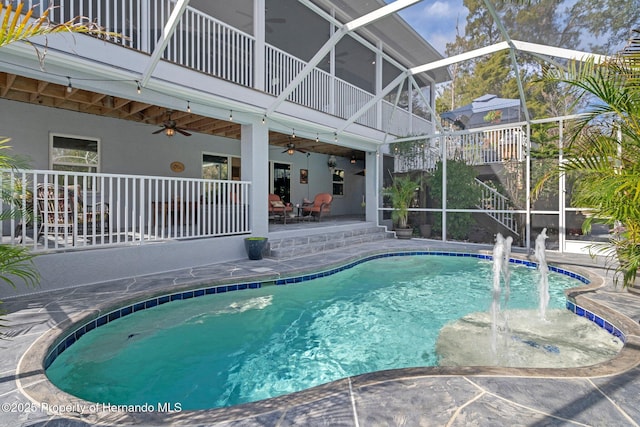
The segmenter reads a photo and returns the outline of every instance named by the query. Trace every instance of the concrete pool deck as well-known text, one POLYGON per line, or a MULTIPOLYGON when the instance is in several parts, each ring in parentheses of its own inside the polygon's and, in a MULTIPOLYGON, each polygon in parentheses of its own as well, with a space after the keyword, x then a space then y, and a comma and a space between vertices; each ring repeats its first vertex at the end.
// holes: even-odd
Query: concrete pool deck
MULTIPOLYGON (((382 242, 366 243, 341 250, 284 260, 268 259, 257 261, 241 260, 51 292, 41 292, 9 299, 2 304, 5 316, 0 364, 0 426, 171 425, 264 426, 465 426, 470 425, 503 426, 521 425, 534 426, 640 426, 640 296, 615 287, 600 263, 584 255, 557 254, 547 250, 547 262, 576 272, 604 277, 603 287, 576 295, 578 303, 602 316, 624 332, 627 340, 624 349, 611 361, 589 367, 562 369, 522 369, 489 367, 413 368, 379 372, 347 378, 289 395, 233 407, 201 411, 161 412, 129 412, 86 402, 60 391, 47 381, 42 368, 43 355, 60 334, 79 320, 148 296, 195 288, 201 285, 293 276, 334 266, 374 253, 403 250, 491 251, 489 246, 441 243, 437 241, 416 239, 407 241, 388 239, 382 242)), ((514 250, 514 256, 526 257, 514 250)))

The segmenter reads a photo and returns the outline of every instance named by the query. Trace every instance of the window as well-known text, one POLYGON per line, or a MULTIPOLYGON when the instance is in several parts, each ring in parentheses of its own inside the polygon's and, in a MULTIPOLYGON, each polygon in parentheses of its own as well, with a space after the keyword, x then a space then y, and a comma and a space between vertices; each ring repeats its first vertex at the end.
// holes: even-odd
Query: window
POLYGON ((224 155, 208 154, 204 153, 202 156, 202 178, 206 179, 225 180, 240 180, 240 163, 241 159, 238 157, 224 155), (232 168, 228 168, 230 164, 232 168))
POLYGON ((96 173, 99 172, 99 140, 97 139, 51 134, 51 169, 59 171, 82 172, 96 173))
MULTIPOLYGON (((99 155, 99 139, 81 137, 57 134, 51 134, 50 137, 51 146, 50 151, 50 157, 51 169, 55 171, 61 171, 73 173, 98 173, 100 168, 99 155)), ((97 190, 94 186, 95 180, 84 177, 78 177, 74 175, 58 176, 59 184, 64 185, 80 185, 86 190, 97 190)))
POLYGON ((206 154, 203 154, 202 163, 202 177, 205 179, 228 180, 228 158, 226 157, 206 154))
POLYGON ((332 177, 333 196, 344 196, 344 178, 345 174, 344 170, 340 169, 334 169, 332 177))

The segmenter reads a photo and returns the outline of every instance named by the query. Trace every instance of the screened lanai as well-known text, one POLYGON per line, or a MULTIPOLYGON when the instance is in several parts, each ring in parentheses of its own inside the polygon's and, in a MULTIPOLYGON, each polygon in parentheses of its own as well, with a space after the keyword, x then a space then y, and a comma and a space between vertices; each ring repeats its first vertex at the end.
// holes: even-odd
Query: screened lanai
MULTIPOLYGON (((633 45, 630 36, 614 41, 616 35, 630 35, 635 12, 629 17, 629 27, 612 29, 608 40, 603 32, 589 42, 578 44, 579 38, 557 36, 549 23, 533 23, 535 28, 519 28, 514 21, 522 23, 526 16, 522 5, 496 6, 489 0, 475 4, 471 13, 490 21, 489 29, 474 48, 409 70, 405 81, 388 91, 395 94, 398 105, 407 99, 421 99, 424 106, 430 105, 412 81, 412 74, 447 67, 454 80, 438 88, 433 132, 396 137, 389 134, 383 147, 379 181, 382 188, 388 188, 397 177, 410 176, 417 185, 409 211, 409 226, 414 229, 412 235, 442 240, 493 243, 497 233, 512 237, 515 246, 531 249, 538 235, 546 228, 547 248, 561 251, 587 253, 599 243, 608 242, 615 234, 614 225, 605 219, 593 217, 590 209, 575 202, 572 197, 577 175, 558 173, 566 149, 574 143, 577 127, 606 129, 615 118, 611 115, 602 115, 585 126, 585 118, 593 118, 593 106, 603 103, 596 98, 582 97, 560 80, 564 73, 602 63, 633 45), (479 110, 472 122, 462 119, 461 110, 484 102, 497 104, 479 110), (477 84, 482 79, 495 84, 477 84), (515 37, 528 37, 526 42, 515 37)), ((381 195, 379 200, 380 222, 391 227, 394 208, 390 198, 381 195)), ((447 45, 450 51, 465 45, 447 45)), ((607 9, 604 16, 619 13, 607 9)), ((466 23, 478 25, 479 18, 466 23)), ((468 35, 479 29, 472 28, 468 35)), ((572 16, 568 9, 565 16, 572 16)), ((573 28, 578 35, 580 28, 573 28)), ((553 11, 548 10, 550 20, 553 11)))

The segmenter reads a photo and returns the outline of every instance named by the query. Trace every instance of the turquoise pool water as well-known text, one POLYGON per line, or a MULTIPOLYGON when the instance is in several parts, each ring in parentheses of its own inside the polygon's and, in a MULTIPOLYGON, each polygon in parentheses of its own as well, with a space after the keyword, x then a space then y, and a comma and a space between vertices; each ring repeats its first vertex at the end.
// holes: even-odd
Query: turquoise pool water
MULTIPOLYGON (((90 331, 55 359, 46 372, 51 381, 62 390, 90 401, 114 404, 180 404, 182 409, 200 409, 229 406, 290 393, 349 376, 386 369, 419 366, 435 366, 439 363, 434 347, 440 329, 446 324, 471 312, 488 311, 491 304, 492 265, 488 260, 442 256, 403 256, 371 260, 327 277, 285 286, 269 286, 172 302, 131 314, 90 331)), ((537 306, 537 271, 512 264, 510 308, 535 310, 537 306)), ((563 290, 582 283, 563 275, 550 273, 550 308, 563 308, 566 303, 563 290)))

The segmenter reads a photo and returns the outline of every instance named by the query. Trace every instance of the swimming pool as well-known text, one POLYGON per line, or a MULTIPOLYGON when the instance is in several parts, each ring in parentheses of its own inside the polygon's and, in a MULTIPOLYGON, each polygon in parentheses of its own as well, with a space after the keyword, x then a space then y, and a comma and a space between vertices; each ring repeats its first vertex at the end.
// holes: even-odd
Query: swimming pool
MULTIPOLYGON (((186 301, 181 298, 154 299, 151 310, 141 310, 122 319, 128 307, 88 327, 84 326, 62 341, 66 350, 57 349, 47 357, 47 376, 61 389, 87 400, 115 404, 138 404, 162 402, 180 402, 182 409, 199 409, 233 405, 289 393, 348 376, 391 368, 436 365, 438 358, 433 348, 439 330, 447 323, 471 312, 488 310, 491 302, 491 265, 487 258, 427 256, 383 257, 294 286, 265 286, 242 292, 222 292, 206 297, 207 290, 191 292, 190 296, 204 296, 186 301), (173 304, 161 304, 174 299, 173 304)), ((536 273, 522 264, 513 268, 510 308, 534 308, 536 304, 536 273)), ((581 283, 565 275, 551 274, 550 279, 551 298, 550 307, 565 307, 564 289, 581 283)), ((130 312, 136 311, 136 305, 131 305, 130 312)))

